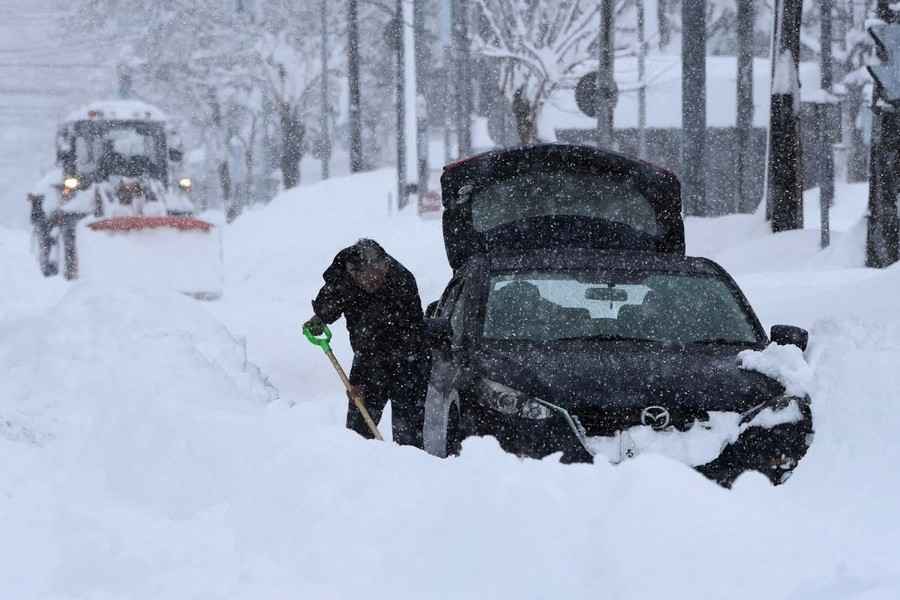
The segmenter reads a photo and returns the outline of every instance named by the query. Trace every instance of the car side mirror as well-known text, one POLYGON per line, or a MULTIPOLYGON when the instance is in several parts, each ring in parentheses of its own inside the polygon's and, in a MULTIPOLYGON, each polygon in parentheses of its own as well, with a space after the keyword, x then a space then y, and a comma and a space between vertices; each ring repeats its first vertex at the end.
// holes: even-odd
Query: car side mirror
POLYGON ((170 161, 175 162, 181 162, 183 158, 183 154, 181 150, 174 148, 169 148, 169 157, 170 161))
POLYGON ((426 319, 429 319, 435 317, 437 313, 438 301, 433 301, 427 305, 424 315, 426 319))
POLYGON ((772 342, 782 345, 794 345, 798 347, 803 351, 807 349, 809 335, 807 330, 798 327, 785 325, 774 325, 771 329, 770 337, 772 342))
POLYGON ((452 337, 452 329, 449 318, 427 318, 425 321, 425 336, 430 346, 441 348, 449 348, 452 337))

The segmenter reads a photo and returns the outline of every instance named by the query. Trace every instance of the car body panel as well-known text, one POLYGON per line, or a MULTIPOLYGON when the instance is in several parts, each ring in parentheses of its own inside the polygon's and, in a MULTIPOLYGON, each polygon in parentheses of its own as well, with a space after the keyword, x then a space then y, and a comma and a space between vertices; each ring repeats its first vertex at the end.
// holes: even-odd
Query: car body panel
POLYGON ((459 268, 474 254, 491 253, 539 248, 562 248, 625 249, 684 254, 684 228, 681 213, 681 194, 679 181, 672 173, 645 162, 597 148, 556 144, 543 144, 485 153, 446 167, 442 176, 443 227, 447 256, 452 268, 459 268), (642 234, 627 226, 600 219, 559 215, 551 215, 519 221, 488 231, 478 231, 473 220, 471 194, 486 184, 499 182, 517 175, 540 170, 562 173, 584 174, 627 179, 646 198, 655 213, 660 229, 657 235, 642 234))
POLYGON ((676 427, 691 424, 698 413, 706 411, 727 411, 741 413, 783 392, 783 386, 759 373, 740 369, 735 356, 740 348, 709 348, 688 350, 641 343, 587 341, 537 347, 509 347, 508 351, 481 349, 476 356, 476 368, 484 377, 560 406, 577 415, 608 415, 601 429, 612 430, 640 424, 641 410, 648 406, 663 406, 669 409, 676 427))

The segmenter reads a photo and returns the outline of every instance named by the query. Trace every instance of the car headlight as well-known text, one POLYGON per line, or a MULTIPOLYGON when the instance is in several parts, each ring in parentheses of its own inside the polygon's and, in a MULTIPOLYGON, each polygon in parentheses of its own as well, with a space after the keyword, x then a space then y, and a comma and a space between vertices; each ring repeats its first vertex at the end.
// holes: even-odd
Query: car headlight
POLYGON ((76 190, 79 188, 80 182, 77 177, 68 177, 64 179, 63 184, 65 189, 71 192, 76 190))
POLYGON ((479 398, 483 404, 492 409, 504 414, 535 420, 542 420, 552 417, 555 413, 539 399, 530 397, 505 385, 486 379, 481 379, 479 386, 479 398))
POLYGON ((809 402, 808 398, 800 398, 784 394, 772 398, 748 410, 741 415, 740 425, 754 425, 769 428, 782 424, 798 422, 803 420, 803 407, 808 406, 809 402))
POLYGON ((192 179, 185 177, 178 180, 178 184, 180 188, 186 191, 190 190, 192 186, 192 179))

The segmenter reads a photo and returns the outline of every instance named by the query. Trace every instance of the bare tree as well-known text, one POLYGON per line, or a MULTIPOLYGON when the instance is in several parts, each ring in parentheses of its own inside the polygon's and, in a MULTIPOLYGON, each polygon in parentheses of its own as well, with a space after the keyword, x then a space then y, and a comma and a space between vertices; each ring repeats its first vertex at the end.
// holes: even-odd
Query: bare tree
MULTIPOLYGON (((507 0, 477 0, 478 14, 481 21, 477 48, 481 55, 498 60, 501 64, 501 90, 514 104, 521 141, 527 143, 537 140, 539 117, 546 100, 565 82, 570 82, 586 64, 596 61, 596 54, 589 50, 598 40, 599 3, 594 0, 573 0, 566 2, 551 0, 533 0, 526 2, 514 2, 507 0)), ((616 0, 616 12, 622 12, 629 3, 625 0, 616 0)))

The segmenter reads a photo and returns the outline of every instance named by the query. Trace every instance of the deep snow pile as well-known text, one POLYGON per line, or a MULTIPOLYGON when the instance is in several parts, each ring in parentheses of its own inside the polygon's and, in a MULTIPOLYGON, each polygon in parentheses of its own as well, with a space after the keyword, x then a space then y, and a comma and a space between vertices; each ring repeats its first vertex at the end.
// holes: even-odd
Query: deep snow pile
MULTIPOLYGON (((81 589, 79 570, 92 563, 104 572, 116 572, 115 561, 127 562, 131 544, 150 534, 168 519, 187 519, 219 500, 224 491, 242 485, 233 479, 235 466, 246 457, 238 445, 245 417, 276 398, 276 393, 255 366, 247 360, 241 343, 194 302, 177 295, 161 295, 125 288, 78 284, 45 314, 5 324, 0 335, 0 452, 5 457, 0 468, 0 565, 0 596, 7 598, 82 597, 94 588, 81 589), (143 521, 152 524, 148 529, 132 529, 143 521), (152 522, 155 514, 166 515, 162 522, 152 522)), ((117 573, 126 586, 119 591, 129 597, 127 574, 117 573)))
POLYGON ((47 280, 41 275, 37 260, 33 252, 34 242, 30 230, 10 229, 0 225, 0 325, 8 321, 41 311, 54 302, 65 292, 66 285, 58 280, 47 280))
POLYGON ((866 229, 863 219, 867 212, 868 184, 857 184, 838 184, 836 191, 837 200, 830 212, 831 246, 823 252, 820 248, 820 213, 818 188, 807 191, 804 197, 804 229, 786 232, 773 236, 768 225, 759 214, 747 215, 731 215, 715 218, 688 218, 685 222, 688 254, 713 257, 734 274, 777 271, 828 270, 863 267, 866 229))
POLYGON ((0 369, 5 374, 0 384, 3 396, 2 416, 8 431, 22 431, 22 436, 13 434, 11 440, 47 441, 61 437, 78 437, 98 423, 91 419, 99 414, 107 418, 119 411, 148 411, 144 416, 154 413, 178 412, 187 406, 204 407, 212 412, 240 407, 249 402, 263 404, 276 399, 276 391, 246 356, 244 345, 195 303, 178 295, 154 294, 142 290, 82 283, 72 286, 62 300, 42 315, 18 320, 3 327, 3 343, 0 347, 0 369))
MULTIPOLYGON (((4 458, 0 479, 0 598, 230 598, 693 598, 876 599, 900 597, 900 493, 897 394, 900 384, 900 320, 891 304, 900 292, 900 267, 879 273, 807 268, 772 277, 793 287, 764 286, 765 272, 738 278, 769 323, 801 315, 813 328, 808 353, 818 437, 788 485, 773 489, 762 476, 748 475, 727 492, 675 461, 648 454, 615 468, 607 464, 563 466, 551 461, 523 461, 500 452, 493 440, 469 440, 459 458, 442 461, 410 449, 361 440, 341 429, 345 399, 323 356, 300 339, 298 329, 333 251, 363 235, 377 238, 418 276, 424 301, 434 300, 449 277, 437 222, 421 222, 413 213, 387 216, 386 198, 394 183, 390 172, 379 172, 296 190, 245 216, 226 231, 227 290, 221 302, 202 306, 177 296, 81 285, 42 315, 6 321, 0 336, 1 410, 42 435, 38 440, 0 438, 4 458), (279 389, 281 399, 273 401, 255 362, 279 389), (816 303, 799 293, 820 290, 816 303), (247 361, 238 336, 247 336, 247 361)), ((722 238, 752 239, 737 226, 722 238)))

